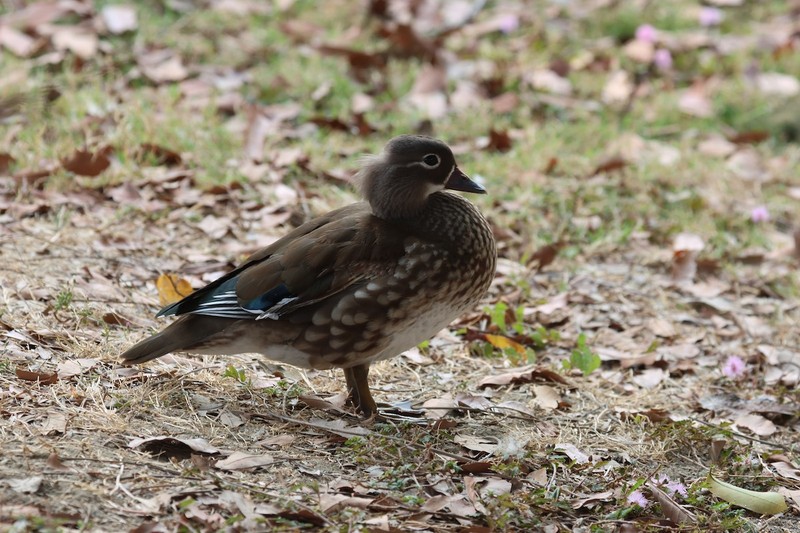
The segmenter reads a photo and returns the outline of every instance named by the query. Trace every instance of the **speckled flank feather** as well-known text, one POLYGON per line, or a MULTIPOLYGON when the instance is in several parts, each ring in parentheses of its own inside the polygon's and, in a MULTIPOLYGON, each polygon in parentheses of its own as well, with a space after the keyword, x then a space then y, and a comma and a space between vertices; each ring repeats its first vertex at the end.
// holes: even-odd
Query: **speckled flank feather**
POLYGON ((494 276, 496 252, 492 232, 480 212, 466 199, 441 189, 484 192, 458 169, 449 148, 437 140, 407 135, 391 141, 382 154, 371 159, 361 172, 363 194, 368 202, 357 203, 313 219, 245 261, 242 266, 159 313, 183 315, 177 322, 122 354, 124 360, 140 363, 173 351, 219 354, 257 352, 276 360, 307 368, 344 367, 352 400, 368 416, 376 410, 365 379, 370 362, 390 358, 428 338, 480 300, 494 276))

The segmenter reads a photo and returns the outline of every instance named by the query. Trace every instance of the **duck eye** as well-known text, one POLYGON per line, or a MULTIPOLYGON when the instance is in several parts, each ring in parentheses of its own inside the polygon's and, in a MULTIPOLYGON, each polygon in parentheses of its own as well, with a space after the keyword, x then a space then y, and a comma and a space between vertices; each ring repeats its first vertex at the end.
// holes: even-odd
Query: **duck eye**
POLYGON ((427 154, 422 160, 423 165, 428 168, 435 168, 439 166, 440 162, 440 157, 435 154, 427 154))

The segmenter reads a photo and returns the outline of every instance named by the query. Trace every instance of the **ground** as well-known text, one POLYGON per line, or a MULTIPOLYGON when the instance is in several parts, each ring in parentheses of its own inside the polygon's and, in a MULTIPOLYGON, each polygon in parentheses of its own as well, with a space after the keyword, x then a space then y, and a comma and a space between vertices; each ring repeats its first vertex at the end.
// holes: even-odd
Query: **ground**
POLYGON ((4 531, 407 530, 657 531, 668 527, 682 530, 795 531, 800 511, 800 347, 800 188, 797 145, 800 60, 796 2, 693 1, 443 2, 169 1, 122 4, 55 0, 32 3, 11 0, 0 7, 0 406, 0 523, 4 531), (483 303, 421 347, 373 367, 369 381, 386 417, 364 421, 345 404, 341 371, 304 371, 251 356, 221 357, 175 354, 135 368, 120 365, 118 354, 169 320, 153 318, 160 306, 214 279, 305 220, 358 199, 350 181, 362 154, 376 152, 393 134, 431 134, 451 144, 462 170, 484 184, 490 194, 471 198, 489 218, 500 248, 497 276, 483 303))

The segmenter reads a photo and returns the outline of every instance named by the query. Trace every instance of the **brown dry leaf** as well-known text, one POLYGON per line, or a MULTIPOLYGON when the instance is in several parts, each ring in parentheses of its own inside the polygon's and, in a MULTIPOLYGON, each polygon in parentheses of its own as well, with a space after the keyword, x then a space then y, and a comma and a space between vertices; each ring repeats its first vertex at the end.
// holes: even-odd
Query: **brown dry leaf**
POLYGON ((675 328, 672 322, 660 317, 649 318, 646 324, 646 329, 658 337, 667 338, 675 337, 677 333, 675 328))
MULTIPOLYGON (((6 174, 10 168, 17 160, 7 152, 0 152, 0 175, 6 174)), ((0 116, 2 116, 2 111, 0 111, 0 116)))
POLYGON ((573 509, 579 509, 584 508, 591 509, 604 502, 612 501, 614 498, 614 491, 605 491, 605 492, 581 495, 580 497, 570 500, 570 504, 573 509))
POLYGON ((263 440, 254 444, 264 447, 286 447, 290 445, 297 440, 298 436, 289 434, 282 434, 280 435, 276 435, 263 440))
POLYGON ((142 73, 148 78, 155 83, 176 82, 185 79, 189 73, 182 61, 181 57, 171 50, 155 50, 138 56, 137 60, 142 73))
POLYGON ((728 139, 731 143, 740 144, 758 144, 770 138, 770 132, 763 130, 748 130, 731 135, 728 139))
POLYGON ((548 385, 534 385, 533 390, 535 395, 534 402, 540 407, 545 410, 552 410, 557 409, 561 400, 561 395, 555 388, 548 385))
POLYGON ((240 452, 234 452, 225 459, 217 461, 214 466, 218 469, 233 471, 240 470, 246 470, 253 469, 273 464, 275 461, 272 456, 264 454, 262 455, 253 455, 240 452))
POLYGON ((698 151, 702 154, 720 158, 724 158, 729 156, 737 150, 736 145, 728 140, 721 136, 712 136, 705 139, 698 144, 698 151))
POLYGON ((505 152, 509 151, 512 147, 512 141, 509 132, 492 129, 489 130, 488 143, 485 148, 485 149, 490 151, 505 152))
POLYGON ((63 168, 78 175, 92 177, 97 176, 105 170, 111 165, 110 157, 113 152, 113 147, 107 146, 93 152, 83 149, 76 150, 70 158, 60 160, 63 168))
POLYGON ((368 435, 372 432, 368 429, 360 426, 348 424, 344 419, 324 420, 320 418, 312 418, 309 423, 313 426, 324 430, 347 439, 359 435, 368 435))
POLYGON ((490 410, 493 406, 492 402, 484 396, 476 395, 466 392, 460 392, 455 395, 455 400, 457 404, 473 409, 482 410, 490 410))
POLYGON ((704 241, 700 236, 689 233, 681 233, 676 236, 673 242, 673 251, 671 277, 675 283, 691 283, 694 279, 697 269, 696 257, 704 247, 704 241))
POLYGON ((771 463, 771 467, 774 468, 778 475, 786 479, 789 479, 795 481, 800 481, 800 469, 789 463, 785 461, 779 461, 771 463))
POLYGON ((679 97, 678 104, 678 109, 684 113, 701 118, 706 118, 713 115, 713 105, 707 91, 705 84, 696 84, 691 87, 683 91, 679 97))
POLYGON ((256 162, 264 161, 264 149, 265 141, 269 135, 275 134, 279 130, 280 126, 279 122, 259 112, 255 108, 251 108, 248 112, 248 122, 245 134, 245 142, 244 153, 249 160, 256 162))
POLYGON ((167 436, 154 436, 156 437, 138 438, 131 440, 128 444, 128 448, 139 448, 143 451, 159 457, 163 455, 168 457, 172 457, 182 460, 190 458, 193 452, 211 455, 220 453, 220 450, 210 445, 205 439, 199 438, 190 439, 167 436))
POLYGON ((345 494, 332 494, 324 493, 319 495, 319 504, 321 512, 332 513, 348 507, 360 509, 366 509, 374 500, 374 498, 365 498, 343 495, 345 494))
POLYGON ((90 59, 97 54, 99 42, 97 35, 94 31, 78 26, 55 26, 56 30, 51 37, 54 47, 60 51, 69 51, 84 60, 90 59))
POLYGON ((639 374, 633 377, 633 382, 643 388, 648 389, 654 388, 660 384, 668 374, 661 368, 654 367, 652 368, 648 368, 639 374))
POLYGON ((217 240, 225 236, 229 231, 232 225, 232 220, 226 217, 219 217, 209 214, 204 217, 196 226, 210 237, 217 240))
POLYGON ((102 21, 109 32, 116 35, 125 33, 131 31, 135 31, 138 27, 137 13, 134 6, 127 4, 117 4, 113 5, 107 5, 102 8, 100 13, 102 21))
POLYGON ((594 176, 600 174, 606 174, 622 170, 628 165, 628 161, 620 157, 612 157, 600 163, 589 175, 594 176))
POLYGON ((618 70, 610 74, 603 89, 601 99, 606 105, 617 106, 627 103, 630 99, 635 88, 629 74, 623 70, 618 70))
POLYGON ((443 418, 450 412, 450 410, 458 406, 456 400, 448 395, 441 398, 435 398, 427 400, 422 404, 422 408, 425 412, 426 418, 436 420, 443 418))
POLYGON ((589 462, 589 456, 577 448, 574 444, 570 443, 559 443, 554 446, 554 451, 563 453, 569 457, 572 460, 579 464, 583 464, 589 462))
POLYGON ((626 44, 623 48, 623 51, 627 57, 637 62, 647 65, 652 63, 655 53, 655 46, 653 42, 639 39, 633 39, 626 44))
MULTIPOLYGON (((566 243, 560 241, 558 242, 542 246, 532 254, 528 262, 528 266, 536 266, 537 272, 541 271, 545 267, 552 263, 557 256, 560 250, 564 247, 566 243)), ((555 160, 551 157, 551 161, 555 160)))
POLYGON ((23 494, 32 494, 38 492, 43 481, 43 476, 31 476, 26 478, 21 478, 7 479, 6 482, 13 491, 23 494))
POLYGON ((736 419, 735 422, 736 426, 747 428, 755 434, 762 437, 774 434, 777 430, 777 428, 773 422, 759 414, 749 413, 751 414, 745 414, 736 419))
POLYGON ((726 167, 738 177, 746 181, 759 182, 768 181, 771 177, 759 153, 754 148, 746 147, 732 155, 726 162, 726 167))
POLYGON ((508 401, 504 401, 497 404, 493 407, 493 410, 502 412, 504 410, 508 411, 508 410, 517 412, 528 416, 535 419, 536 414, 525 404, 522 403, 522 402, 510 400, 508 401))
POLYGON ((152 143, 141 143, 131 156, 138 162, 148 162, 158 166, 162 165, 169 166, 176 166, 182 164, 182 158, 180 154, 168 148, 152 143))
POLYGON ((47 459, 46 464, 49 469, 57 471, 70 471, 71 469, 64 464, 56 452, 51 452, 47 459))
POLYGON ((325 399, 315 395, 302 395, 298 396, 298 399, 313 409, 340 411, 344 408, 347 394, 341 393, 325 399))
POLYGON ((783 495, 789 502, 794 508, 796 512, 800 511, 800 490, 791 490, 784 487, 779 487, 777 492, 783 495))
POLYGON ((57 371, 59 379, 64 379, 85 373, 97 364, 100 360, 92 358, 79 358, 77 359, 67 360, 60 362, 57 366, 57 371))
POLYGON ((103 322, 109 325, 118 326, 129 327, 134 324, 130 319, 116 312, 108 312, 102 315, 103 322))
POLYGON ((651 494, 659 503, 662 511, 669 521, 675 524, 687 524, 696 522, 696 517, 683 506, 681 505, 665 492, 653 484, 648 482, 647 484, 650 489, 651 494))
POLYGON ((756 75, 755 82, 758 89, 765 95, 783 97, 791 97, 800 93, 800 80, 794 76, 788 74, 773 72, 764 72, 756 75))
POLYGON ((57 412, 50 412, 41 427, 39 432, 43 435, 60 434, 65 433, 67 424, 66 414, 62 412, 57 412))
POLYGON ((502 114, 509 113, 517 109, 520 103, 519 97, 516 93, 510 92, 506 92, 492 99, 491 103, 492 105, 492 110, 497 114, 502 114))
POLYGON ((570 80, 559 75, 551 69, 537 69, 532 72, 529 77, 529 82, 534 89, 547 92, 558 95, 565 96, 571 95, 573 90, 570 80))
POLYGON ((569 382, 561 375, 551 370, 544 368, 528 367, 523 369, 519 369, 501 374, 487 376, 480 381, 477 386, 483 388, 493 386, 506 386, 512 384, 521 384, 530 383, 536 380, 549 381, 569 385, 569 382))
POLYGON ((483 335, 484 339, 497 349, 502 350, 509 348, 520 354, 526 354, 526 348, 521 344, 503 335, 486 334, 483 335))
POLYGON ((38 382, 39 384, 46 385, 55 384, 58 380, 58 373, 45 373, 32 371, 18 366, 15 370, 15 374, 18 379, 26 381, 38 382))
POLYGON ((465 448, 472 451, 486 453, 491 455, 497 451, 498 445, 497 439, 493 438, 468 435, 456 435, 453 440, 465 448))
POLYGON ((418 74, 410 91, 412 95, 440 93, 445 90, 447 82, 447 76, 446 71, 443 66, 426 64, 422 68, 418 74))
POLYGON ((44 47, 45 44, 44 40, 32 38, 24 33, 4 24, 0 24, 0 45, 16 56, 23 58, 31 57, 44 47))
POLYGON ((92 6, 66 0, 41 0, 35 2, 20 4, 26 6, 15 10, 12 10, 3 15, 1 21, 5 24, 27 30, 36 30, 38 27, 46 25, 61 18, 66 14, 71 12, 83 16, 91 14, 92 6))
POLYGON ((159 296, 159 301, 162 306, 166 306, 181 300, 193 292, 193 290, 189 282, 175 274, 161 274, 156 281, 156 285, 159 296))

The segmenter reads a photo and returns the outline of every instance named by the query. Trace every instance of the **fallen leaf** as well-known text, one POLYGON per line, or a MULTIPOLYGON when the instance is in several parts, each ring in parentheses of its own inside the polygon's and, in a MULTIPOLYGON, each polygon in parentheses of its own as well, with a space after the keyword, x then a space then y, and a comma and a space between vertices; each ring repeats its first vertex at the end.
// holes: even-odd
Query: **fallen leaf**
POLYGON ((501 374, 486 376, 476 385, 480 388, 495 386, 504 386, 512 384, 523 384, 532 382, 535 380, 550 381, 569 385, 569 382, 561 375, 549 369, 532 367, 524 369, 520 369, 501 374))
POLYGON ((536 69, 530 75, 529 81, 532 87, 535 89, 558 95, 567 96, 572 95, 572 85, 570 80, 559 75, 551 69, 536 69))
POLYGON ((684 113, 701 118, 711 117, 713 114, 713 105, 707 93, 707 90, 704 84, 696 84, 685 90, 680 94, 678 102, 678 109, 684 113))
POLYGON ((755 80, 757 88, 766 95, 784 97, 791 97, 800 93, 800 80, 794 76, 788 74, 773 72, 765 72, 757 74, 755 80))
POLYGON ((48 457, 46 464, 49 469, 59 471, 71 471, 71 469, 64 464, 59 456, 55 452, 51 452, 48 457))
POLYGON ((784 498, 782 495, 774 492, 761 492, 744 489, 716 479, 713 475, 709 474, 709 489, 715 496, 732 504, 760 514, 777 514, 785 511, 788 507, 784 498))
POLYGON ((456 401, 452 397, 444 396, 446 397, 429 399, 422 404, 422 408, 425 412, 426 418, 434 420, 440 419, 444 417, 454 408, 458 406, 456 401))
POLYGON ((193 452, 212 455, 220 452, 220 450, 210 445, 205 439, 199 438, 190 439, 165 436, 154 436, 156 437, 138 438, 131 440, 128 444, 128 448, 140 448, 144 451, 158 457, 164 456, 181 460, 190 458, 193 452))
POLYGON ((618 70, 610 74, 603 89, 601 98, 603 102, 608 105, 617 106, 627 103, 631 97, 635 88, 628 73, 623 70, 618 70))
POLYGON ((98 50, 99 41, 95 32, 85 28, 77 26, 56 26, 57 29, 51 37, 54 47, 58 50, 69 51, 85 61, 95 56, 98 50))
POLYGON ((535 395, 534 402, 540 407, 545 410, 553 410, 557 408, 561 399, 559 392, 555 388, 548 385, 534 385, 533 390, 535 395))
POLYGON ((31 477, 15 479, 16 478, 8 479, 6 481, 11 489, 16 492, 24 494, 32 494, 38 492, 43 481, 43 476, 31 476, 31 477))
POLYGON ((704 241, 700 236, 689 233, 681 233, 676 236, 673 242, 672 251, 673 249, 671 277, 673 281, 677 283, 691 283, 694 279, 697 269, 697 256, 704 247, 704 241))
POLYGON ((613 501, 613 491, 604 491, 606 492, 595 493, 581 496, 570 500, 570 504, 573 509, 579 509, 584 508, 591 509, 604 502, 613 501))
POLYGON ((114 5, 107 5, 102 8, 100 12, 101 18, 109 32, 113 34, 122 34, 130 31, 134 31, 138 28, 137 14, 134 6, 126 4, 118 4, 114 5))
POLYGON ((749 414, 744 414, 735 420, 736 425, 748 429, 758 436, 768 436, 774 434, 777 430, 777 428, 773 422, 763 416, 758 414, 751 413, 749 414))
POLYGON ((590 176, 594 176, 600 174, 606 174, 618 171, 623 169, 629 164, 626 160, 620 157, 613 157, 600 163, 590 174, 590 176))
POLYGON ((512 148, 512 141, 507 131, 505 131, 490 129, 489 134, 488 143, 485 148, 486 149, 491 151, 506 152, 512 148))
POLYGON ((498 446, 497 439, 488 437, 481 437, 469 435, 455 435, 453 440, 465 448, 472 451, 483 452, 488 454, 492 454, 497 450, 498 446))
POLYGON ((485 334, 483 336, 486 341, 499 350, 511 349, 520 354, 526 354, 526 348, 521 344, 503 335, 485 334))
POLYGON ((272 456, 268 455, 253 455, 240 452, 235 452, 226 458, 216 462, 215 467, 219 469, 232 471, 253 469, 271 464, 275 462, 272 456))
POLYGON ((774 468, 778 475, 786 479, 789 479, 800 483, 800 469, 789 463, 785 461, 779 461, 771 463, 771 467, 774 468))
POLYGON ((166 306, 179 301, 191 294, 193 290, 189 282, 175 274, 161 274, 156 281, 156 286, 158 291, 160 306, 166 306))
POLYGON ((61 434, 65 433, 67 423, 66 414, 59 412, 51 412, 45 420, 40 429, 41 435, 61 434))
POLYGON ((44 41, 35 39, 7 25, 0 23, 0 45, 16 56, 23 58, 31 57, 39 51, 45 45, 44 41))
POLYGON ((113 147, 107 146, 93 152, 83 149, 76 150, 70 158, 61 160, 62 167, 69 171, 82 176, 94 177, 99 175, 111 165, 110 155, 113 153, 113 147))
POLYGON ((733 154, 726 162, 726 167, 738 177, 746 181, 757 182, 762 182, 770 180, 770 174, 765 166, 759 153, 754 148, 746 147, 733 154))
POLYGON ((129 327, 134 324, 131 320, 116 312, 106 312, 102 317, 104 323, 111 325, 118 326, 129 327))
POLYGON ((77 359, 68 360, 60 362, 57 366, 57 374, 60 379, 64 379, 85 373, 97 364, 100 360, 92 358, 79 358, 77 359))
POLYGON ((633 377, 633 382, 643 388, 648 389, 654 388, 662 382, 664 378, 669 374, 661 368, 653 367, 652 368, 648 368, 633 377))
POLYGON ((148 162, 154 165, 176 166, 181 164, 182 159, 180 154, 168 148, 152 143, 141 143, 132 155, 134 160, 140 162, 148 162))
POLYGON ((583 452, 578 449, 574 444, 570 443, 559 443, 554 446, 554 451, 563 453, 572 460, 579 464, 583 464, 589 462, 589 456, 583 452))
POLYGON ((35 372, 18 366, 15 370, 15 374, 17 378, 26 381, 38 382, 43 385, 48 385, 55 384, 58 380, 58 373, 47 373, 35 372))
POLYGON ((664 491, 652 483, 648 482, 648 486, 652 495, 658 502, 661 507, 662 512, 673 524, 687 524, 696 522, 696 517, 682 505, 664 491))
POLYGON ((332 513, 345 508, 349 508, 366 509, 374 500, 374 498, 366 498, 349 496, 342 494, 326 494, 324 493, 319 495, 319 502, 320 510, 327 513, 332 513))
POLYGON ((180 81, 188 77, 189 72, 184 65, 181 57, 171 50, 155 50, 148 53, 137 56, 139 66, 143 74, 152 81, 156 83, 175 82, 180 81))

